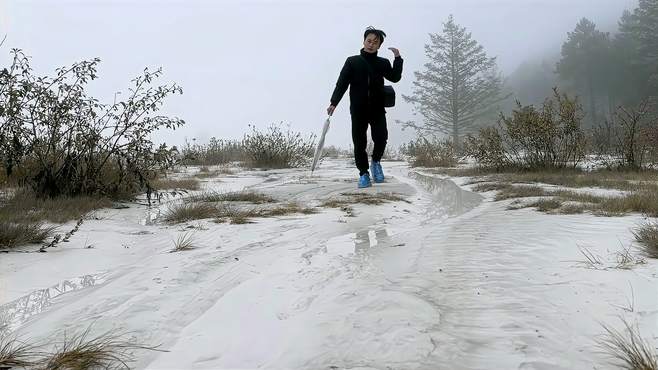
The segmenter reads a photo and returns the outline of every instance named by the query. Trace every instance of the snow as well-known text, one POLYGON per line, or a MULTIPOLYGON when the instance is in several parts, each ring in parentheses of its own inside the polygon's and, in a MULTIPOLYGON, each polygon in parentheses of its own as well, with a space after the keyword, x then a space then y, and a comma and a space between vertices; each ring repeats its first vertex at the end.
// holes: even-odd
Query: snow
MULTIPOLYGON (((604 332, 601 322, 620 329, 620 316, 638 324, 644 338, 658 346, 658 262, 650 259, 629 269, 589 269, 581 252, 583 248, 606 260, 633 244, 631 229, 644 220, 639 214, 623 217, 597 217, 590 215, 546 215, 530 209, 506 211, 509 201, 493 202, 493 193, 478 194, 468 191, 463 178, 454 179, 413 171, 402 162, 384 163, 388 181, 361 192, 396 192, 410 201, 354 206, 354 218, 339 209, 324 209, 318 214, 261 219, 246 225, 216 224, 207 219, 176 226, 144 221, 168 206, 167 202, 154 209, 134 204, 128 209, 100 211, 100 219, 86 221, 70 241, 45 253, 13 253, 0 255, 0 330, 44 342, 64 330, 82 331, 92 324, 94 334, 118 327, 141 343, 158 344, 167 352, 136 352, 135 369, 437 369, 610 369, 617 368, 595 343, 604 332), (197 248, 188 252, 170 253, 175 237, 191 231, 197 248)), ((305 206, 315 206, 344 192, 357 192, 355 171, 347 160, 326 160, 312 175, 303 170, 242 171, 236 175, 203 181, 204 190, 226 191, 247 188, 261 191, 284 201, 296 201, 305 206)))

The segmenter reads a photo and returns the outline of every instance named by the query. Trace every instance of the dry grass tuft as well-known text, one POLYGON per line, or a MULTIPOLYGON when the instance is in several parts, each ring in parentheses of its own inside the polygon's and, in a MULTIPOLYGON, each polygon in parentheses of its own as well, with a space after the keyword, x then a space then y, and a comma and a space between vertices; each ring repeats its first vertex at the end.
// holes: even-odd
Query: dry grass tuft
POLYGON ((289 215, 298 213, 305 214, 313 214, 317 213, 317 209, 306 207, 302 207, 296 203, 288 203, 283 205, 268 209, 261 210, 260 213, 262 217, 272 217, 289 215))
POLYGON ((204 166, 200 168, 198 173, 193 176, 200 179, 215 178, 221 175, 232 175, 236 173, 228 167, 221 167, 211 170, 208 167, 204 166))
POLYGON ((112 206, 112 201, 106 198, 102 198, 86 196, 74 197, 42 198, 38 198, 32 191, 25 189, 19 189, 15 193, 0 200, 0 222, 23 223, 38 223, 44 221, 49 221, 55 223, 64 223, 73 220, 79 219, 90 212, 97 209, 112 206))
POLYGON ((641 250, 647 257, 652 258, 658 258, 658 223, 654 222, 647 222, 640 226, 633 231, 636 240, 640 245, 641 250))
POLYGON ((40 353, 36 351, 36 347, 20 341, 14 338, 4 337, 0 337, 0 370, 5 368, 10 369, 16 367, 28 367, 37 365, 34 359, 40 355, 40 353))
POLYGON ((621 332, 602 324, 603 327, 607 333, 606 338, 598 341, 600 346, 609 354, 618 361, 617 365, 624 369, 635 370, 658 370, 658 358, 652 345, 648 342, 642 339, 638 326, 631 326, 626 320, 622 319, 625 329, 621 332))
MULTIPOLYGON (((473 187, 473 191, 480 192, 499 191, 508 189, 512 187, 512 185, 511 184, 501 183, 493 183, 485 182, 483 183, 476 183, 478 184, 473 187)), ((474 183, 476 182, 471 182, 474 183)))
POLYGON ((635 256, 631 253, 631 248, 627 247, 622 249, 622 251, 615 252, 616 258, 616 264, 613 268, 620 269, 629 270, 638 265, 645 264, 647 262, 643 258, 639 258, 635 256))
POLYGON ((346 193, 341 193, 341 195, 349 198, 349 203, 353 204, 357 203, 375 205, 381 204, 387 202, 404 201, 402 202, 410 203, 410 202, 398 194, 386 192, 377 193, 365 192, 344 192, 346 193))
POLYGON ((622 197, 609 198, 605 198, 602 202, 600 206, 601 211, 612 214, 626 214, 632 212, 638 212, 653 217, 658 217, 658 192, 650 191, 636 191, 622 197))
POLYGON ((208 203, 217 202, 248 202, 256 204, 269 203, 277 202, 274 198, 264 194, 252 191, 239 191, 237 192, 228 192, 224 193, 218 192, 207 192, 197 195, 190 196, 187 200, 191 202, 204 202, 208 203))
POLYGON ((295 203, 287 203, 289 204, 279 205, 274 207, 257 209, 258 208, 240 208, 230 204, 223 204, 218 207, 218 212, 216 222, 225 222, 229 219, 232 224, 241 224, 252 223, 251 218, 262 218, 282 216, 301 213, 302 214, 310 214, 317 213, 317 210, 313 208, 303 207, 295 203))
POLYGON ((362 204, 377 205, 387 202, 402 201, 407 203, 411 203, 400 195, 393 193, 381 193, 359 192, 347 192, 345 193, 341 193, 341 197, 332 198, 325 201, 321 205, 321 207, 334 208, 339 208, 346 213, 347 217, 355 217, 353 205, 358 203, 362 204))
POLYGON ((44 361, 44 370, 65 370, 110 369, 130 369, 127 363, 135 361, 131 352, 138 349, 151 350, 157 350, 156 347, 151 347, 135 343, 129 340, 123 338, 123 336, 115 331, 110 331, 90 339, 90 328, 82 333, 66 339, 55 347, 55 352, 51 354, 44 361))
POLYGON ((44 226, 42 223, 16 223, 1 221, 0 224, 0 248, 11 248, 28 244, 35 244, 44 242, 53 232, 56 228, 44 226))
POLYGON ((624 190, 658 190, 658 171, 654 170, 634 171, 617 171, 603 170, 589 171, 577 169, 552 169, 537 171, 531 171, 515 169, 509 169, 502 172, 498 172, 484 168, 474 167, 476 168, 450 169, 432 169, 433 172, 456 177, 486 177, 487 181, 496 182, 521 183, 542 183, 576 188, 585 187, 597 187, 624 190))
POLYGON ((352 213, 352 208, 349 206, 359 203, 361 204, 376 205, 382 204, 388 202, 402 202, 411 203, 400 195, 393 193, 378 193, 362 192, 356 193, 348 192, 346 193, 341 193, 340 197, 328 199, 323 202, 321 206, 329 208, 340 208, 349 213, 352 213))
POLYGON ((169 207, 163 218, 165 222, 172 223, 179 223, 196 220, 216 217, 218 210, 215 206, 205 203, 177 203, 169 207))
POLYGON ((174 248, 169 252, 178 252, 187 251, 195 249, 193 233, 189 232, 184 234, 179 235, 177 239, 174 242, 174 248))
POLYGON ((563 204, 561 200, 555 199, 542 199, 530 204, 529 203, 528 207, 534 207, 538 210, 542 212, 548 212, 556 210, 561 208, 562 204, 563 204))
POLYGON ((496 196, 494 200, 498 201, 507 199, 518 198, 546 196, 551 194, 539 186, 526 185, 512 186, 511 185, 508 187, 503 187, 496 196))
POLYGON ((559 213, 567 215, 580 214, 584 213, 587 209, 587 208, 579 204, 567 204, 563 206, 559 209, 559 213))
POLYGON ((514 185, 509 183, 485 182, 474 185, 473 190, 482 192, 491 191, 498 191, 495 198, 496 201, 517 198, 551 196, 551 200, 542 200, 523 207, 513 207, 513 209, 528 207, 537 207, 539 211, 549 212, 554 210, 558 213, 565 214, 583 213, 585 211, 590 211, 596 215, 609 216, 622 216, 632 212, 644 214, 653 217, 658 217, 658 191, 645 189, 631 192, 619 197, 609 197, 568 190, 546 190, 539 186, 529 185, 514 185), (578 204, 570 204, 563 207, 557 203, 562 204, 566 202, 574 202, 578 204))
POLYGON ((193 190, 200 190, 200 183, 198 179, 191 178, 183 179, 159 178, 151 182, 152 187, 158 190, 170 189, 193 190))

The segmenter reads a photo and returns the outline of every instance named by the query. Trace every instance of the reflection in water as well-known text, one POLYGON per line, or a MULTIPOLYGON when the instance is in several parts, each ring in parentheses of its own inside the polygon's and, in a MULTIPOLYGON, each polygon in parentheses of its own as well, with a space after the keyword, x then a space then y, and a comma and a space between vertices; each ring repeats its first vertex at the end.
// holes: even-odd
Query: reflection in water
POLYGON ((51 287, 33 292, 16 300, 0 306, 0 334, 5 334, 14 331, 31 317, 44 311, 53 304, 54 299, 64 294, 101 284, 105 282, 107 273, 100 273, 102 274, 87 275, 62 282, 51 287))
MULTIPOLYGON (((356 233, 342 235, 328 240, 321 252, 345 257, 350 256, 364 257, 371 252, 374 247, 383 248, 381 247, 399 246, 404 244, 393 245, 389 231, 385 228, 378 228, 376 229, 368 229, 362 230, 356 233)), ((314 250, 314 253, 319 252, 314 250)))
POLYGON ((374 230, 363 230, 356 233, 355 246, 355 255, 361 255, 367 253, 372 248, 376 246, 385 246, 390 243, 390 238, 387 229, 383 228, 381 228, 374 230))
POLYGON ((464 190, 457 185, 452 181, 448 179, 443 179, 415 172, 411 172, 409 176, 414 179, 435 197, 430 212, 444 216, 454 217, 466 213, 480 204, 484 198, 482 195, 470 191, 464 190))

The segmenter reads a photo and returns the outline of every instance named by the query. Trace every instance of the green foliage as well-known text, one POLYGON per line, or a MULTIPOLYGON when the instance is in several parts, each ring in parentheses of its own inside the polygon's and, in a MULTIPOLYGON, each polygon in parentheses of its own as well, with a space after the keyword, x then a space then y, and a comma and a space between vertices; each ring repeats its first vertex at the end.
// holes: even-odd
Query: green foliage
POLYGON ((499 131, 494 127, 485 127, 480 129, 479 136, 468 135, 465 139, 463 151, 465 155, 473 157, 480 166, 497 170, 501 169, 509 163, 509 159, 505 150, 503 140, 499 131))
POLYGON ((467 140, 466 154, 473 156, 481 166, 500 168, 508 166, 518 168, 537 169, 575 167, 584 159, 586 144, 586 137, 581 127, 583 115, 581 107, 577 100, 554 89, 553 99, 547 99, 539 110, 532 105, 523 106, 517 101, 517 107, 510 116, 501 114, 498 126, 481 130, 478 137, 471 137, 467 140))
POLYGON ((162 73, 160 69, 153 71, 145 69, 143 74, 132 80, 133 84, 125 100, 105 105, 86 93, 86 85, 97 78, 96 69, 101 60, 97 59, 75 63, 71 66, 57 69, 54 77, 35 76, 30 67, 30 60, 19 49, 14 49, 12 65, 0 72, 0 158, 7 174, 19 176, 19 182, 29 185, 41 197, 92 195, 122 196, 145 190, 150 193, 149 181, 159 172, 173 164, 177 153, 164 145, 156 146, 150 139, 151 134, 162 128, 174 129, 184 124, 183 120, 156 115, 168 95, 182 93, 181 88, 175 84, 154 87, 150 86, 162 73), (18 164, 24 171, 16 174, 18 164))

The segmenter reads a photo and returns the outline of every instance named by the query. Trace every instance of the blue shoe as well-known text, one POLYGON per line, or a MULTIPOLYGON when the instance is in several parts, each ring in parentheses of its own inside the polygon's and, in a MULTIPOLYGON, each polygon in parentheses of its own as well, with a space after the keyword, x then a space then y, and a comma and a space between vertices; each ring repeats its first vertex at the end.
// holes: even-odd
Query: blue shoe
POLYGON ((380 162, 371 161, 371 170, 373 174, 374 180, 376 183, 380 183, 384 182, 385 177, 384 176, 383 170, 380 162))
POLYGON ((360 188, 365 188, 370 187, 372 186, 369 174, 368 173, 364 173, 366 174, 361 175, 359 179, 358 186, 360 188))

